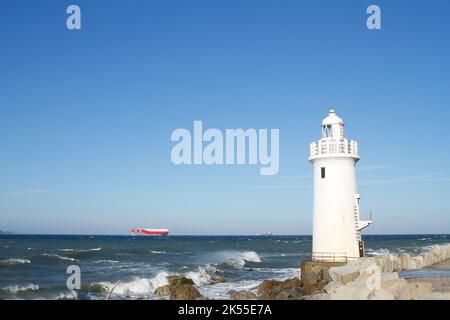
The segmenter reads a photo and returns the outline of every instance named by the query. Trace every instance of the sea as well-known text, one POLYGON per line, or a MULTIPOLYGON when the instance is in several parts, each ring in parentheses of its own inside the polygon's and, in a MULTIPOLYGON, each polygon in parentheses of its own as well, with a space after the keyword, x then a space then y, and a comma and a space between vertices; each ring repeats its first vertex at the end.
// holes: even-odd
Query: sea
MULTIPOLYGON (((109 299, 162 299, 154 295, 155 289, 167 283, 166 277, 170 275, 183 275, 192 279, 201 294, 211 299, 227 299, 230 291, 252 290, 265 279, 283 280, 301 276, 299 266, 302 259, 307 258, 312 246, 312 236, 175 236, 153 237, 64 235, 0 235, 0 299, 77 299, 81 300, 106 299, 111 291, 109 299), (67 281, 71 274, 66 272, 70 266, 79 266, 81 288, 76 290, 68 288, 67 281), (225 283, 214 283, 219 279, 224 279, 225 283)), ((379 255, 385 251, 417 254, 430 249, 433 245, 450 243, 450 235, 369 235, 364 237, 367 256, 379 255)))

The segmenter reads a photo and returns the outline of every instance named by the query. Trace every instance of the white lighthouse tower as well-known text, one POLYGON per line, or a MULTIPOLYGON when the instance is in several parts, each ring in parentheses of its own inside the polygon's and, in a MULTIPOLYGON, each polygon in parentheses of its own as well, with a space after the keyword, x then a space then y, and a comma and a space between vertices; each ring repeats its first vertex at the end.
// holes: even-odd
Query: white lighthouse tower
POLYGON ((330 110, 329 115, 322 121, 322 138, 318 141, 311 143, 309 161, 313 164, 314 170, 313 234, 313 260, 318 261, 343 262, 356 259, 364 256, 364 245, 361 239, 361 230, 368 226, 372 221, 360 221, 360 211, 359 206, 360 196, 357 191, 355 168, 356 164, 359 159, 357 141, 347 140, 344 136, 344 123, 334 110, 330 110))

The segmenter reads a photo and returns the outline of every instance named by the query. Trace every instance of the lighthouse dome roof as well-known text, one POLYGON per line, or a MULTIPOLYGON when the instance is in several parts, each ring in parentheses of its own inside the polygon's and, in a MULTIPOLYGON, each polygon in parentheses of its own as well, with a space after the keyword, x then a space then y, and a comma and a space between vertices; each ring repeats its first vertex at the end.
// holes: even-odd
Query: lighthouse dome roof
POLYGON ((322 125, 328 125, 339 124, 344 125, 344 121, 338 116, 337 115, 335 110, 333 109, 332 109, 329 111, 329 115, 322 121, 322 125))

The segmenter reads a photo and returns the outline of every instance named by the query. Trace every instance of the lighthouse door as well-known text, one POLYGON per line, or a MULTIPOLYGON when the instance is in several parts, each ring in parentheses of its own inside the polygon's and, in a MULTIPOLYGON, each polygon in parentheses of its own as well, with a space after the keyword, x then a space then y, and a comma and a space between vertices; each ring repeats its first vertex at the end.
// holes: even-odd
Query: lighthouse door
POLYGON ((360 257, 364 257, 364 243, 361 239, 359 242, 359 255, 360 257))

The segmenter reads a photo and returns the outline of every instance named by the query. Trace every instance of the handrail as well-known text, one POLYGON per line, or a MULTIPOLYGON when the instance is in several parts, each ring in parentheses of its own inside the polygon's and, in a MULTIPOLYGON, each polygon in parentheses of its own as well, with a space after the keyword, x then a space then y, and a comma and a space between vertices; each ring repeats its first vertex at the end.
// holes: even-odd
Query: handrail
POLYGON ((358 259, 361 257, 351 257, 346 255, 348 254, 344 253, 324 252, 314 252, 312 253, 306 253, 302 254, 302 261, 312 261, 333 262, 348 262, 352 260, 358 259))
POLYGON ((331 139, 328 138, 313 142, 310 145, 310 157, 312 158, 323 155, 334 155, 338 154, 347 155, 352 155, 358 158, 358 145, 356 141, 345 139, 331 139))

